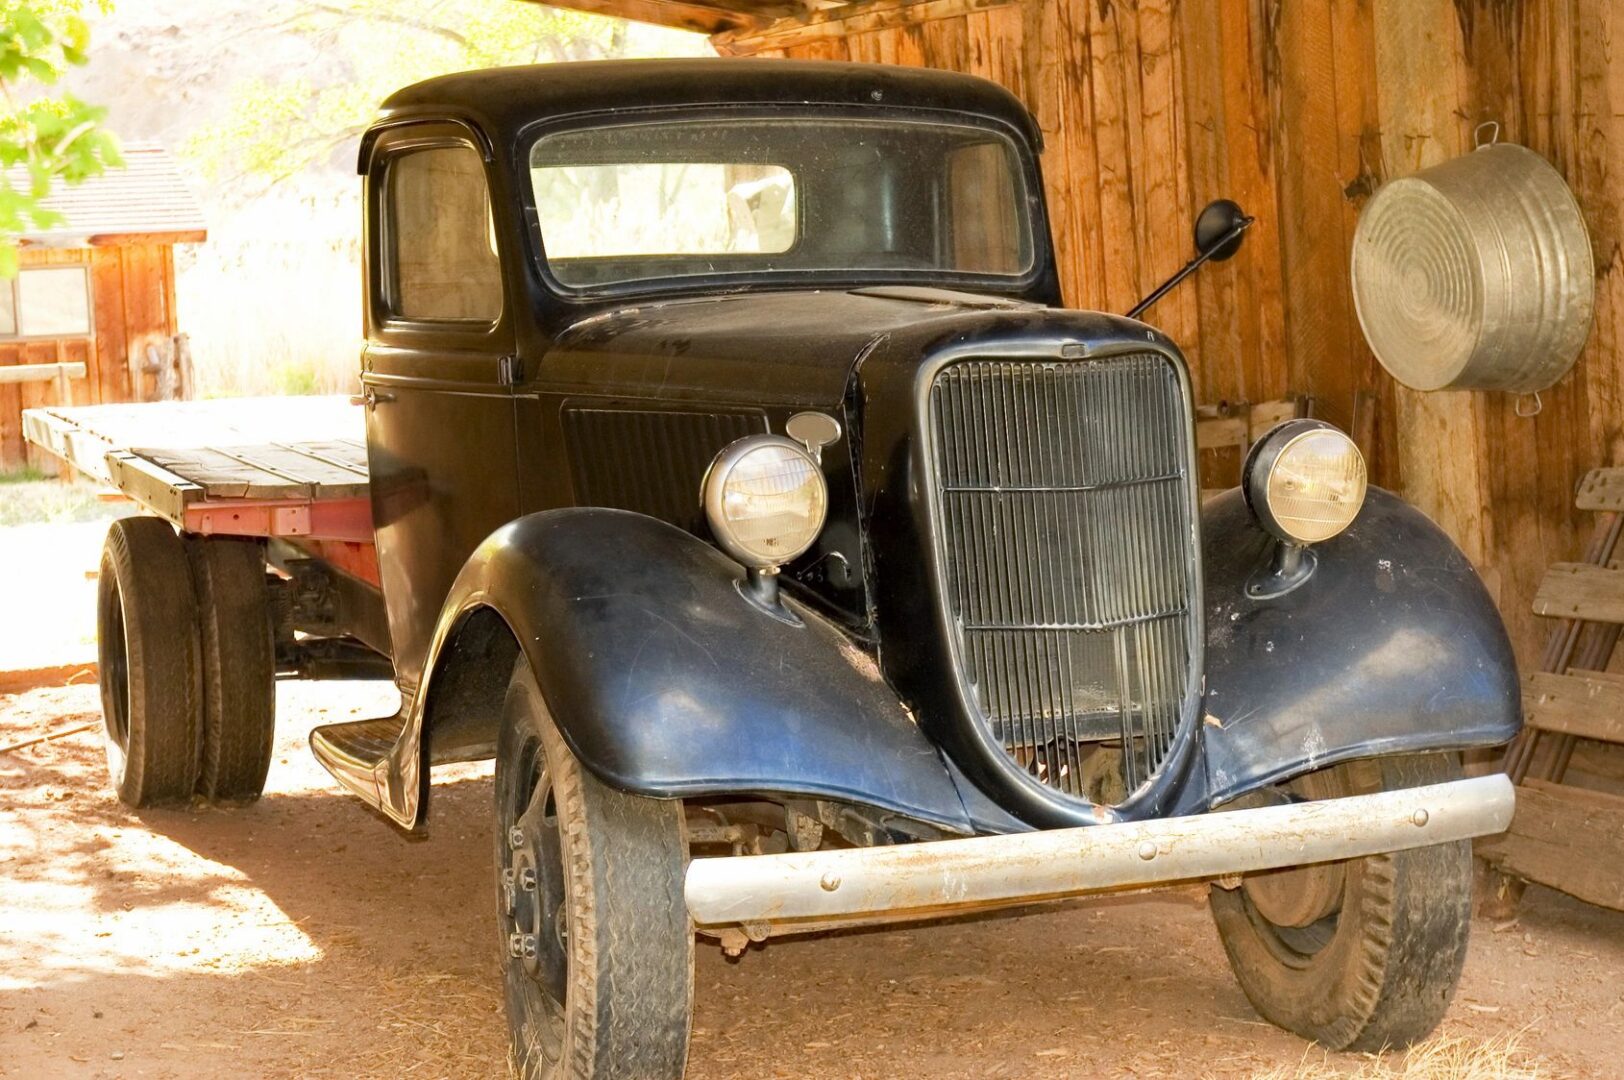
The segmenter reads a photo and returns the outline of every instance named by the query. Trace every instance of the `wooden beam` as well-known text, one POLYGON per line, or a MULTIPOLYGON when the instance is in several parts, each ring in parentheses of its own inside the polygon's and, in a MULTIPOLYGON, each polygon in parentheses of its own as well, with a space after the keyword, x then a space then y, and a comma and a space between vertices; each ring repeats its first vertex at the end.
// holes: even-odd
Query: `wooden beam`
MULTIPOLYGON (((768 5, 736 7, 731 4, 697 3, 686 0, 550 0, 548 6, 619 17, 636 21, 712 35, 735 32, 747 32, 765 27, 775 18, 783 16, 790 10, 789 6, 768 5)), ((526 0, 539 3, 543 0, 526 0)))
POLYGON ((1556 563, 1551 566, 1541 583, 1533 601, 1532 609, 1535 615, 1619 624, 1624 624, 1624 571, 1586 563, 1556 563))
POLYGON ((1518 787, 1516 813, 1507 832, 1479 843, 1477 853, 1510 875, 1550 886, 1590 903, 1624 911, 1624 798, 1586 789, 1530 781, 1518 787))
POLYGON ((45 363, 0 365, 0 384, 8 384, 51 381, 65 376, 70 379, 84 379, 86 375, 86 364, 82 362, 62 362, 58 363, 45 363))
POLYGON ((1576 500, 1577 509, 1585 511, 1624 512, 1624 468, 1598 468, 1590 471, 1583 479, 1576 500))
POLYGON ((870 0, 864 3, 848 4, 781 19, 764 26, 724 32, 713 36, 713 43, 720 52, 730 55, 748 55, 761 51, 789 48, 821 39, 843 39, 858 34, 916 25, 1006 6, 1019 0, 870 0))
POLYGON ((148 245, 170 245, 182 243, 201 243, 207 241, 207 231, 203 229, 193 230, 158 232, 91 234, 86 239, 86 244, 93 247, 108 246, 148 245))
POLYGON ((1565 675, 1541 672, 1530 675, 1524 683, 1523 700, 1527 725, 1546 731, 1615 743, 1624 743, 1624 677, 1600 672, 1577 672, 1565 675))

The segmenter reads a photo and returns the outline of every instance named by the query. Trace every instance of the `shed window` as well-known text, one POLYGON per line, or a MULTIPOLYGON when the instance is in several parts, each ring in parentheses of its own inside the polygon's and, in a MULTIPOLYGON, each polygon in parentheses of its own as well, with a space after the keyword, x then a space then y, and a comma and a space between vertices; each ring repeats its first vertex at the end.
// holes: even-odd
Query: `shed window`
POLYGON ((389 306, 393 314, 411 319, 495 321, 502 309, 502 282, 482 158, 472 147, 443 146, 409 152, 389 166, 387 201, 390 270, 389 306))
POLYGON ((84 266, 23 268, 13 281, 0 281, 0 336, 43 337, 72 337, 89 336, 92 331, 88 268, 84 266))

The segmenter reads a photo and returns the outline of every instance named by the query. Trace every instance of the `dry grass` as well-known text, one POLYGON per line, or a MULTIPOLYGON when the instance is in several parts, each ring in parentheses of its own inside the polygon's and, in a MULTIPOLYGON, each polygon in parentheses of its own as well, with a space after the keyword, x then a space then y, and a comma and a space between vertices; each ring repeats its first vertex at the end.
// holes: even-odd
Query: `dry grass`
POLYGON ((1538 1080, 1546 1076, 1520 1045, 1518 1031, 1484 1041, 1457 1036, 1438 1035, 1405 1051, 1361 1056, 1335 1055, 1313 1048, 1297 1064, 1277 1067, 1257 1076, 1256 1080, 1538 1080))
POLYGON ((103 501, 99 496, 99 487, 86 482, 51 478, 30 469, 12 473, 0 473, 0 527, 46 523, 58 524, 105 520, 130 512, 125 504, 103 501))

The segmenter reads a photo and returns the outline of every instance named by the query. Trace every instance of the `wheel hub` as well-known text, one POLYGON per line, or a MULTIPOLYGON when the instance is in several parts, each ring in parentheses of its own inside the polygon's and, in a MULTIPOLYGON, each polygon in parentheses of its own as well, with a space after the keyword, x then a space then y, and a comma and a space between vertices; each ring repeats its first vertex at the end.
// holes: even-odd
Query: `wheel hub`
POLYGON ((1345 881, 1345 867, 1340 862, 1287 868, 1248 875, 1241 886, 1258 913, 1275 926, 1297 928, 1308 927, 1340 909, 1345 881))
POLYGON ((509 957, 559 1005, 565 999, 568 928, 565 908, 561 841, 550 785, 543 774, 517 822, 508 829, 506 865, 501 870, 502 902, 507 920, 509 957))

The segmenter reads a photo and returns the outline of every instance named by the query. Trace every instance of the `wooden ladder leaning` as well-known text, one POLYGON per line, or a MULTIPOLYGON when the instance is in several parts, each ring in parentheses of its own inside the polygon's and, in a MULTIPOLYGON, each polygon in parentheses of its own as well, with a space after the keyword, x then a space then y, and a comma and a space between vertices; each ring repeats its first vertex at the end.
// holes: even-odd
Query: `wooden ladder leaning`
POLYGON ((1538 882, 1598 905, 1624 911, 1624 797, 1564 783, 1576 745, 1583 738, 1624 745, 1624 676, 1606 673, 1624 624, 1624 569, 1613 566, 1624 529, 1624 468, 1601 468, 1588 473, 1578 489, 1576 506, 1600 515, 1584 561, 1551 565, 1535 595, 1533 612, 1559 620, 1550 635, 1540 669, 1523 679, 1526 730, 1508 747, 1504 769, 1518 785, 1516 814, 1509 830, 1478 845, 1477 851, 1500 876, 1487 905, 1502 915, 1513 911, 1526 882, 1538 882))

